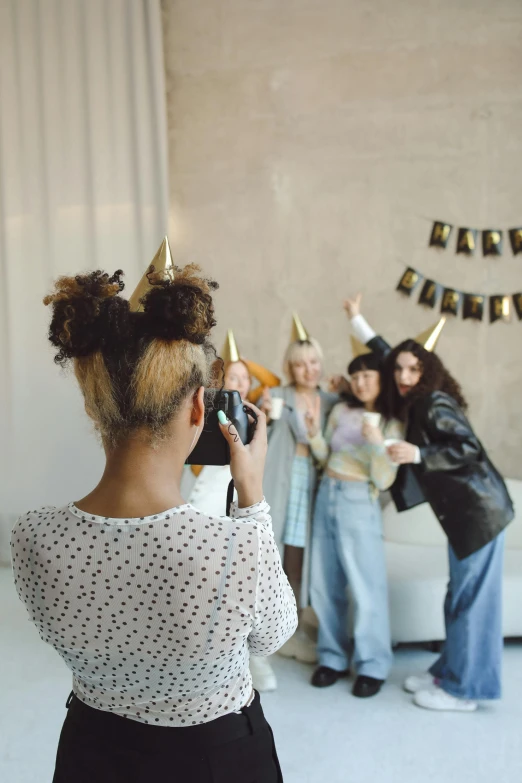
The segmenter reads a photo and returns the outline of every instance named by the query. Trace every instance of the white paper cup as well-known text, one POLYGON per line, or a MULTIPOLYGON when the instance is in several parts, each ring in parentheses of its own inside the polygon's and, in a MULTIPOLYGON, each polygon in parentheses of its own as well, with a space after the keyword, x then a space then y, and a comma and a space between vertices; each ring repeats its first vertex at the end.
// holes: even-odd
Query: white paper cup
POLYGON ((365 411, 362 417, 364 422, 368 422, 371 426, 375 427, 379 427, 381 419, 381 414, 374 412, 365 411))
MULTIPOLYGON (((402 442, 402 440, 397 438, 390 438, 384 440, 384 446, 386 450, 391 446, 402 442)), ((400 464, 390 460, 392 465, 396 466, 400 464)))
POLYGON ((271 401, 271 405, 272 405, 270 413, 270 419, 274 420, 278 420, 281 418, 284 406, 284 400, 281 398, 273 398, 271 401))

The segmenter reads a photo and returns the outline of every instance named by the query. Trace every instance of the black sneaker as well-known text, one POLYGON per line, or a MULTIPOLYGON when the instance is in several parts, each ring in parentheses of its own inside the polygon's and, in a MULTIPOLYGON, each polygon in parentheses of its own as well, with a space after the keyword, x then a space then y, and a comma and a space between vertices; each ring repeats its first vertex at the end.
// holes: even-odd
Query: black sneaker
POLYGON ((349 670, 342 671, 338 671, 325 666, 319 666, 314 673, 311 680, 311 684, 316 687, 328 687, 336 683, 338 679, 348 677, 349 675, 349 670))
POLYGON ((352 690, 352 694, 356 697, 361 698, 367 698, 376 695, 380 690, 385 681, 380 679, 373 678, 368 676, 361 675, 357 677, 352 690))

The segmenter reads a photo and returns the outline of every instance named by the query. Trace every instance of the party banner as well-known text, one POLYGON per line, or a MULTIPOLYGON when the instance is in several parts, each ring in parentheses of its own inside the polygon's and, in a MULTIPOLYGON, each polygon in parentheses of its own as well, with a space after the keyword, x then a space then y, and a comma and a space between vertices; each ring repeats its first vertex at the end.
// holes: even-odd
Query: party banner
POLYGON ((463 320, 472 319, 482 321, 484 314, 485 297, 481 295, 471 294, 464 294, 463 301, 463 320))
POLYGON ((421 277, 417 271, 410 267, 408 267, 398 283, 397 290, 401 291, 409 296, 417 286, 421 279, 421 277))
POLYGON ((460 254, 461 253, 469 255, 474 255, 476 247, 477 231, 476 229, 464 228, 459 228, 458 233, 456 254, 460 254))
POLYGON ((516 312, 519 319, 520 320, 522 320, 522 293, 517 293, 512 296, 515 309, 516 312))
POLYGON ((509 233, 512 250, 514 255, 517 255, 522 252, 522 228, 514 228, 509 230, 509 233))
POLYGON ((443 286, 435 280, 426 278, 417 270, 408 266, 397 284, 397 290, 410 297, 422 282, 418 303, 422 305, 433 309, 440 304, 440 313, 456 316, 461 315, 464 320, 469 319, 479 321, 483 321, 486 310, 488 308, 490 324, 500 321, 506 322, 510 320, 512 306, 519 320, 522 321, 522 292, 511 294, 499 294, 489 296, 482 294, 464 292, 454 288, 443 286))
POLYGON ((444 288, 441 305, 441 313, 445 314, 458 315, 463 296, 459 291, 451 288, 444 288))
POLYGON ((503 241, 503 232, 498 230, 486 230, 482 232, 482 238, 483 256, 498 256, 502 255, 503 241))
POLYGON ((494 323, 499 320, 508 321, 510 316, 510 300, 508 296, 502 295, 494 295, 489 297, 490 313, 490 322, 494 323))
POLYGON ((433 280, 427 279, 424 283, 420 295, 419 299, 419 303, 427 306, 433 308, 435 307, 438 297, 439 291, 439 287, 437 283, 433 280))
MULTIPOLYGON (((504 229, 497 228, 480 230, 482 241, 482 252, 485 257, 497 257, 503 254, 503 245, 504 229)), ((447 249, 454 228, 452 224, 441 221, 433 221, 428 246, 443 250, 447 249)), ((479 229, 468 227, 457 228, 456 253, 471 256, 475 254, 479 229)), ((514 255, 522 254, 522 227, 514 227, 506 230, 509 236, 512 251, 514 255)))
POLYGON ((430 246, 445 249, 447 246, 453 226, 449 224, 437 221, 433 225, 429 243, 430 246))

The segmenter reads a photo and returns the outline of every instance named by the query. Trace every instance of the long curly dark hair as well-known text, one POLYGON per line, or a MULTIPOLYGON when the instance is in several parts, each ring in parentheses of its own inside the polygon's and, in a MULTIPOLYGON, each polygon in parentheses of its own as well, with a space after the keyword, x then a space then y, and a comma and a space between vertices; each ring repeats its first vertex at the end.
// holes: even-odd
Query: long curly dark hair
POLYGON ((409 410, 414 402, 435 391, 442 391, 453 397, 464 411, 468 407, 460 385, 453 377, 436 354, 428 351, 414 340, 408 339, 396 347, 387 356, 382 367, 383 391, 383 411, 385 416, 395 418, 403 421, 407 420, 409 410), (412 353, 418 360, 421 368, 422 374, 419 382, 405 398, 400 396, 394 376, 396 367, 397 357, 402 353, 412 353))
POLYGON ((176 270, 172 277, 159 273, 151 266, 148 271, 149 289, 141 300, 141 312, 132 312, 128 301, 119 295, 124 287, 121 269, 111 276, 100 270, 72 277, 58 278, 52 293, 44 299, 44 304, 52 306, 53 312, 48 337, 57 350, 54 361, 64 367, 71 362, 85 399, 86 409, 106 442, 113 445, 140 427, 147 427, 157 439, 187 395, 201 386, 207 386, 217 354, 209 338, 210 332, 216 323, 211 293, 218 285, 202 276, 200 268, 192 264, 176 270))

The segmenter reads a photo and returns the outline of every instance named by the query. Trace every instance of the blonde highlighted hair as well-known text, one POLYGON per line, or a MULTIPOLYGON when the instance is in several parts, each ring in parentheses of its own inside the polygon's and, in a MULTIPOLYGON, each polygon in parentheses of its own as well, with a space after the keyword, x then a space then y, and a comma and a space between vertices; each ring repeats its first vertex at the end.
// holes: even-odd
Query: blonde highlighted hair
POLYGON ((188 395, 209 384, 212 366, 217 354, 209 339, 209 333, 215 324, 213 303, 210 291, 218 285, 201 277, 199 267, 188 265, 171 280, 151 275, 151 289, 143 299, 143 312, 130 312, 128 301, 118 295, 123 288, 120 271, 111 277, 101 271, 58 280, 54 292, 45 299, 45 304, 53 304, 53 314, 49 334, 50 342, 59 349, 54 361, 64 366, 71 360, 85 401, 85 408, 106 444, 114 445, 138 430, 146 429, 153 440, 161 438, 167 425, 188 395))
POLYGON ((292 385, 295 381, 292 367, 294 363, 314 353, 323 365, 324 355, 321 347, 316 339, 311 337, 305 341, 297 341, 290 343, 286 351, 283 361, 283 370, 288 380, 292 385))

